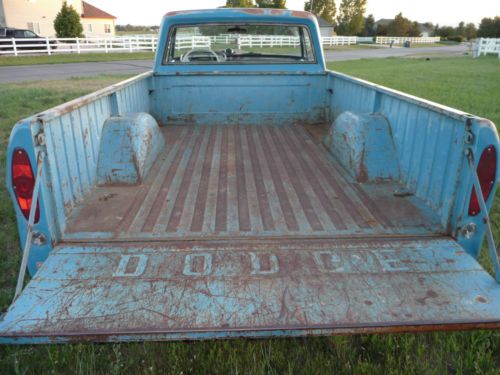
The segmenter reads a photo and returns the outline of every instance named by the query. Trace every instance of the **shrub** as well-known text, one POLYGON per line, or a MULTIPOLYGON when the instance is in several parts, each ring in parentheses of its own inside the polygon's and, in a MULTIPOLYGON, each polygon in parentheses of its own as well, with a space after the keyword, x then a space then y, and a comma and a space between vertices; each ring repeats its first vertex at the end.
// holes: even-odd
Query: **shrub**
POLYGON ((58 38, 68 38, 83 37, 83 27, 80 21, 80 17, 76 10, 72 6, 68 6, 65 0, 62 6, 54 21, 54 27, 58 38))
POLYGON ((465 41, 465 37, 461 35, 451 35, 453 36, 448 36, 447 39, 449 41, 453 41, 458 42, 460 43, 465 41))

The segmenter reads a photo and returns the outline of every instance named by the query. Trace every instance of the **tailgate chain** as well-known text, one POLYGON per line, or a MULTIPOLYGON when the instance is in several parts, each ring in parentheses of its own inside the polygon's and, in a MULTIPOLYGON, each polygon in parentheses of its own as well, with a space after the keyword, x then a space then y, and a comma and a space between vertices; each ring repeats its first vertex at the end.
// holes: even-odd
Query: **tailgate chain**
POLYGON ((484 216, 483 220, 486 225, 486 237, 492 263, 494 268, 496 281, 500 283, 500 265, 498 257, 496 245, 495 244, 489 216, 488 211, 482 191, 480 184, 479 179, 477 172, 475 163, 474 156, 472 149, 468 148, 466 153, 468 164, 470 168, 472 173, 473 183, 481 210, 484 216))
POLYGON ((33 235, 33 227, 35 218, 35 214, 37 209, 38 203, 38 199, 41 181, 41 176, 45 157, 45 153, 42 151, 38 153, 37 162, 37 167, 35 183, 32 200, 27 227, 27 232, 25 244, 23 251, 23 255, 21 263, 20 271, 18 277, 16 288, 13 301, 15 301, 21 292, 23 287, 24 280, 28 261, 31 248, 31 244, 33 235))

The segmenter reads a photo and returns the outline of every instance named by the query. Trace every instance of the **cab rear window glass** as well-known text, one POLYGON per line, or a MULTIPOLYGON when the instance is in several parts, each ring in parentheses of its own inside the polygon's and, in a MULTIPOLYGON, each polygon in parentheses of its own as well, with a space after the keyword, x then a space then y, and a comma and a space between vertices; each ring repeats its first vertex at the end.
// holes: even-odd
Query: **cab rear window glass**
POLYGON ((280 63, 311 63, 315 61, 315 57, 309 30, 306 26, 286 25, 235 24, 214 25, 208 24, 193 26, 181 26, 175 27, 171 30, 164 63, 169 64, 236 64, 269 63, 273 64, 280 63))

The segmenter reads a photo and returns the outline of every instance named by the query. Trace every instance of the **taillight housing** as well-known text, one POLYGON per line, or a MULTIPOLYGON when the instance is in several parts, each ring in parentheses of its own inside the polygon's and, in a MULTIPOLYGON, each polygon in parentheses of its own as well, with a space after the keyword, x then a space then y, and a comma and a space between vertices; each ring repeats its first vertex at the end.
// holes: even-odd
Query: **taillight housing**
MULTIPOLYGON (((477 173, 482 192, 485 202, 487 202, 494 185, 496 179, 497 159, 497 153, 494 146, 490 145, 482 152, 477 168, 477 173)), ((475 188, 473 187, 471 194, 468 214, 471 216, 477 216, 481 210, 475 188)))
MULTIPOLYGON (((17 202, 25 218, 28 220, 32 204, 32 200, 35 183, 35 178, 31 164, 27 152, 23 149, 18 148, 14 150, 12 157, 12 184, 15 194, 17 202)), ((37 204, 34 222, 37 223, 40 217, 39 202, 37 204)))

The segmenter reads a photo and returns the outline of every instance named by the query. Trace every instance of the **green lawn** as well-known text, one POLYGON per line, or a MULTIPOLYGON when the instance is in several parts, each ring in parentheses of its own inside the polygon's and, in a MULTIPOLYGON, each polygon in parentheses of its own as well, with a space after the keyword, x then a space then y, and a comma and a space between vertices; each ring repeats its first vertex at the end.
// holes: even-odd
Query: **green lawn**
MULTIPOLYGON (((331 337, 297 339, 241 340, 206 342, 112 344, 90 344, 0 347, 0 374, 22 373, 91 374, 97 373, 244 374, 489 374, 500 373, 500 332, 478 331, 472 332, 331 337)), ((472 59, 463 57, 437 60, 396 59, 352 61, 330 64, 330 68, 358 76, 490 118, 500 125, 500 62, 495 58, 472 59)), ((0 311, 6 309, 12 295, 19 264, 19 246, 12 209, 4 188, 6 142, 12 125, 18 119, 102 86, 117 81, 118 77, 100 77, 96 79, 75 79, 66 81, 16 85, 0 85, 0 100, 3 104, 0 108, 0 311)), ((496 235, 500 240, 499 217, 500 196, 496 198, 495 213, 496 235)))
POLYGON ((154 52, 117 53, 93 53, 71 54, 55 54, 50 56, 46 55, 20 56, 0 56, 0 66, 32 65, 39 64, 54 64, 67 63, 90 62, 122 61, 125 60, 146 60, 154 58, 154 52))

